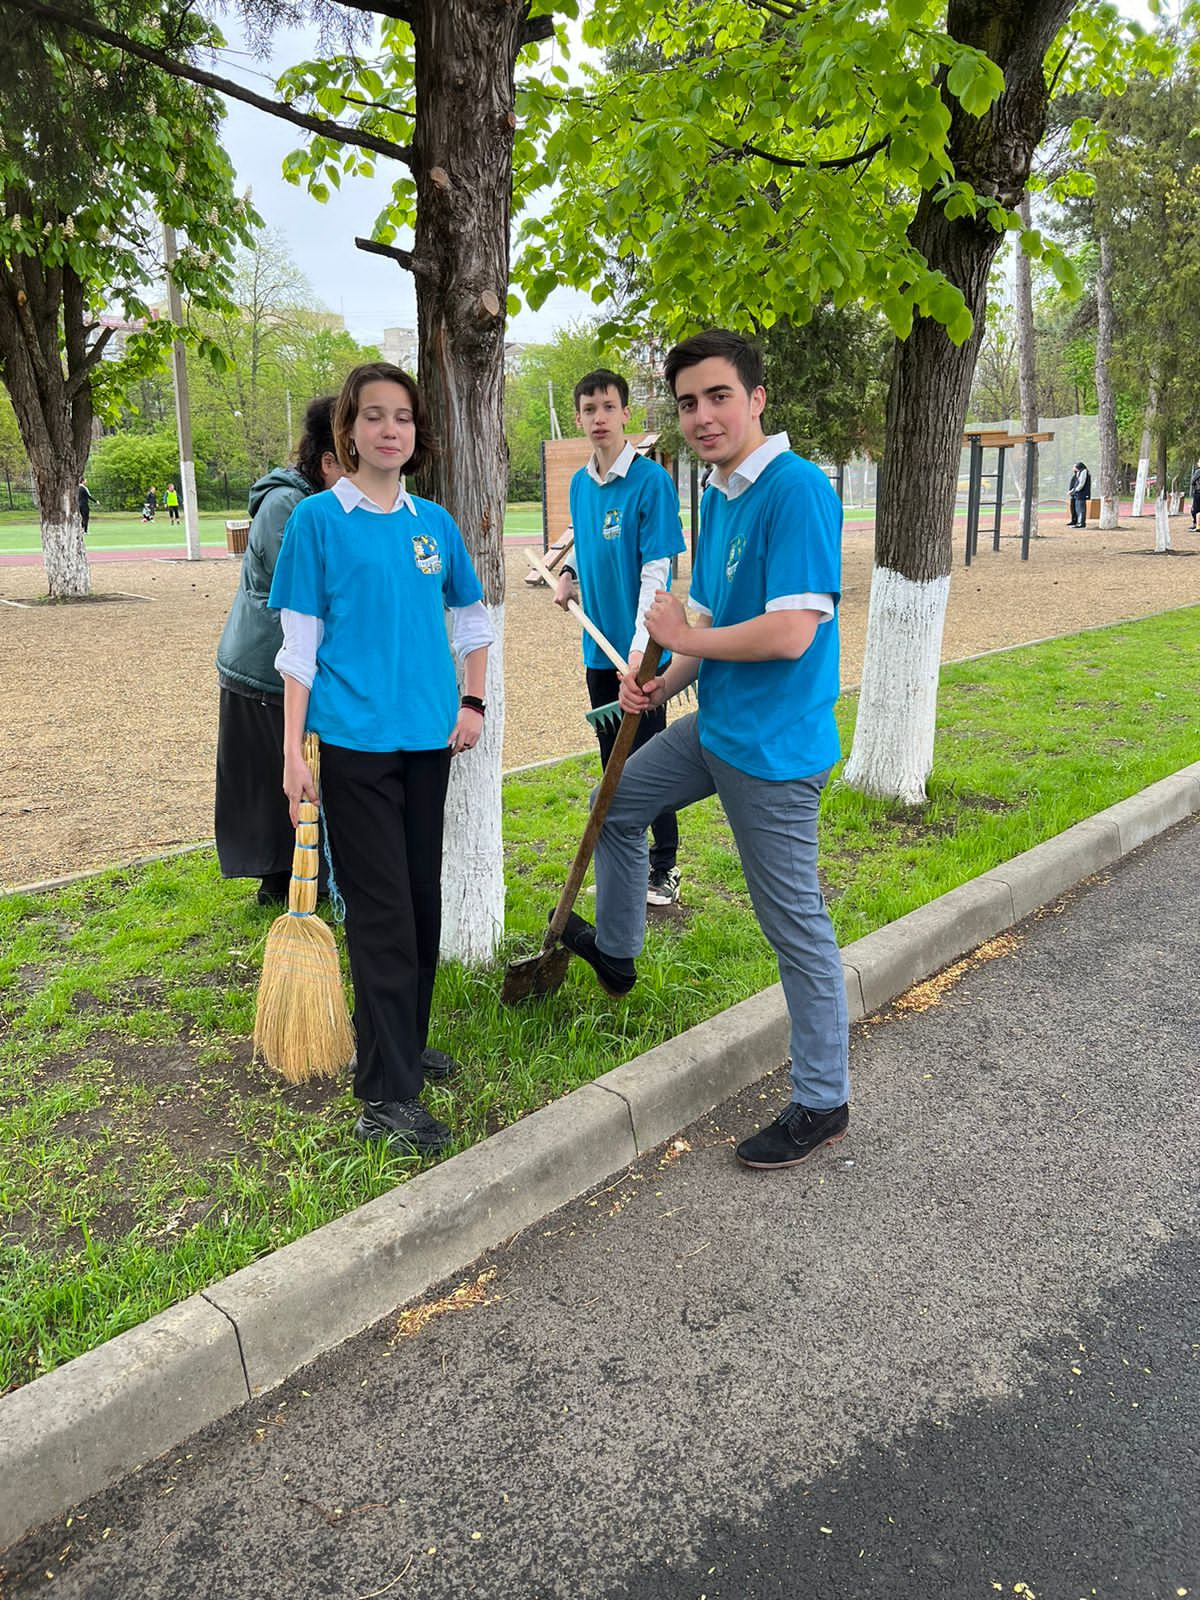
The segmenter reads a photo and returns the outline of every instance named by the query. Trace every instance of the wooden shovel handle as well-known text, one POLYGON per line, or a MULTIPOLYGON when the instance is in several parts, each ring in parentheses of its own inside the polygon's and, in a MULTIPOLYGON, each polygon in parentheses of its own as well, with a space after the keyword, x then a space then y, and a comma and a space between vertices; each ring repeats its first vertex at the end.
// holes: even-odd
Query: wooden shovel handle
MULTIPOLYGON (((594 850, 596 841, 634 741, 642 713, 625 713, 592 806, 587 825, 564 887, 550 921, 543 948, 548 950, 559 938, 577 897, 594 850)), ((637 672, 636 681, 641 687, 657 674, 662 648, 650 639, 637 672)))

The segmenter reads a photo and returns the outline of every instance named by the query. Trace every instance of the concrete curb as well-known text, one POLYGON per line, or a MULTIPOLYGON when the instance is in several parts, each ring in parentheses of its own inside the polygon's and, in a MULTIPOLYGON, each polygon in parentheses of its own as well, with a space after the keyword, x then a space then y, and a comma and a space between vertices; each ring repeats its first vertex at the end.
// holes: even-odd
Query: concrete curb
MULTIPOLYGON (((483 1253, 606 1178, 758 1078, 787 1054, 787 1015, 778 984, 623 1065, 431 1170, 0 1400, 0 1549, 287 1378, 300 1367, 467 1267, 483 1253)), ((842 954, 851 1018, 861 1018, 1169 827, 1200 811, 1200 761, 850 945, 842 954)))

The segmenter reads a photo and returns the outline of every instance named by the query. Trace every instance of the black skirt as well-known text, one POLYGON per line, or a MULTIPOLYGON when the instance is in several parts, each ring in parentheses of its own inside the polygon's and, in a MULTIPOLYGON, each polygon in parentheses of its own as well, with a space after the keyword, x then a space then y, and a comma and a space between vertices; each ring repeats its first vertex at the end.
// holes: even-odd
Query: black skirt
POLYGON ((223 878, 259 878, 277 874, 290 874, 295 836, 283 787, 283 700, 231 689, 222 684, 220 689, 215 804, 215 840, 223 878))

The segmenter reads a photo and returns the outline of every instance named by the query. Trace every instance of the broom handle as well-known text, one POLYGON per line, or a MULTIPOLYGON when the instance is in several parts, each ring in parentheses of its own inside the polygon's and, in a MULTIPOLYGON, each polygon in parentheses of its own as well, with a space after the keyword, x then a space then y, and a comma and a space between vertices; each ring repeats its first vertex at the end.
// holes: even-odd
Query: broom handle
MULTIPOLYGON (((624 715, 592 806, 588 822, 564 887, 550 921, 542 950, 549 950, 559 938, 577 897, 594 850, 596 841, 631 749, 641 718, 641 713, 628 711, 624 715)), ((656 675, 662 651, 659 644, 650 639, 638 669, 636 681, 641 687, 656 675)))
MULTIPOLYGON (((298 807, 298 818, 288 901, 288 911, 295 915, 311 915, 316 908, 318 870, 319 806, 302 799, 298 807)), ((313 783, 319 794, 320 758, 319 737, 314 733, 308 732, 304 735, 303 756, 312 773, 313 783)))
MULTIPOLYGON (((575 600, 567 600, 567 610, 591 636, 612 664, 620 673, 625 674, 629 671, 629 664, 585 613, 575 600)), ((556 586, 557 578, 537 556, 527 549, 526 556, 531 568, 539 573, 552 589, 556 586)))

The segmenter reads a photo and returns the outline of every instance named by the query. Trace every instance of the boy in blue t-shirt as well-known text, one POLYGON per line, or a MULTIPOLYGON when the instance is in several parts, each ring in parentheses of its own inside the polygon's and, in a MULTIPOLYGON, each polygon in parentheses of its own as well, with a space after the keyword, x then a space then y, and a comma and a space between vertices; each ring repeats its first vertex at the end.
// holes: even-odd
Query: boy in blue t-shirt
POLYGON ((573 915, 562 935, 564 944, 591 965, 605 990, 618 995, 633 987, 645 928, 636 875, 646 821, 665 805, 678 809, 716 792, 729 818, 759 923, 777 956, 791 1022, 792 1102, 775 1121, 737 1146, 737 1157, 760 1170, 795 1166, 823 1145, 842 1138, 848 1124, 848 1014, 840 956, 817 876, 817 816, 820 792, 840 752, 833 710, 838 691, 837 607, 840 596, 841 507, 823 471, 789 451, 786 435, 765 436, 760 419, 766 401, 761 355, 739 335, 715 328, 685 341, 668 353, 664 370, 688 445, 714 469, 702 502, 700 538, 689 598, 691 620, 677 598, 661 590, 644 617, 650 637, 675 654, 668 668, 640 689, 631 674, 620 682, 620 705, 628 712, 657 707, 695 681, 699 711, 674 723, 627 764, 596 845, 597 915, 595 928, 573 915))
MULTIPOLYGON (((630 416, 628 382, 615 372, 599 368, 579 380, 574 391, 577 424, 593 446, 592 460, 575 474, 570 485, 570 512, 575 546, 564 564, 553 598, 564 608, 576 597, 592 621, 636 671, 648 638, 641 618, 659 590, 669 588, 671 558, 684 549, 677 493, 669 474, 658 464, 638 454, 624 436, 630 416)), ((679 899, 678 826, 674 809, 668 807, 653 818, 645 902, 663 907, 679 899)), ((591 706, 611 705, 618 697, 619 674, 585 631, 582 644, 591 706)), ((666 707, 656 706, 643 715, 632 749, 638 749, 666 727, 666 707)), ((606 766, 616 737, 617 727, 596 727, 602 766, 606 766)))

